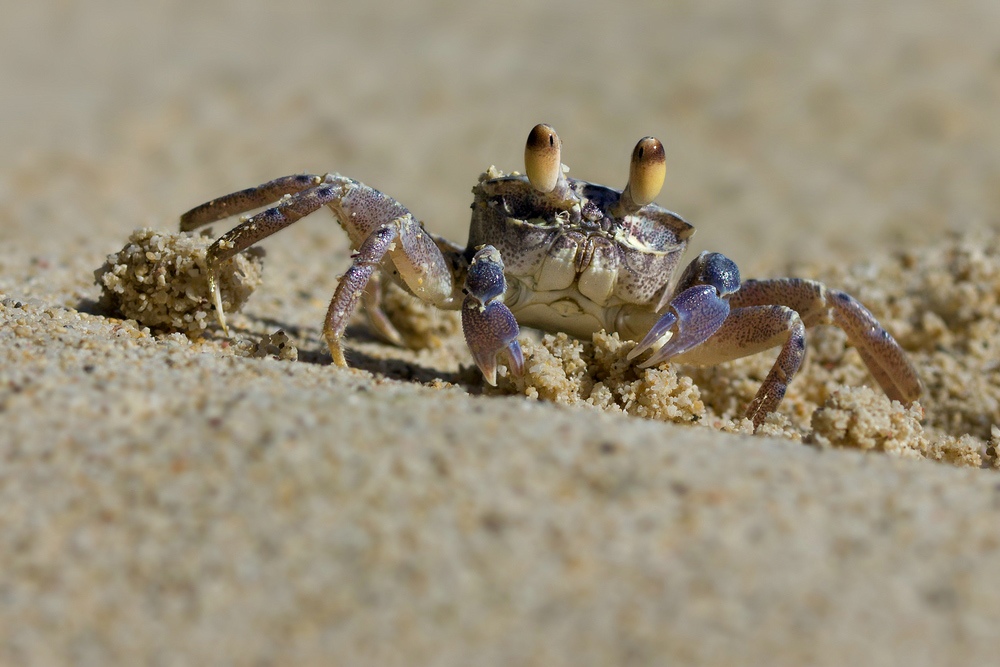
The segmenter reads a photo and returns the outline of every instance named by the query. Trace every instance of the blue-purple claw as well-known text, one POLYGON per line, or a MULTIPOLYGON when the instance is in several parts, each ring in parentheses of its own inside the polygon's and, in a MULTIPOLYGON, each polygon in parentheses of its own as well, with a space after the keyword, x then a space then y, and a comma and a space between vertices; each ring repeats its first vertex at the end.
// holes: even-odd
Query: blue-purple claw
POLYGON ((627 356, 630 360, 651 349, 669 332, 672 336, 645 361, 638 365, 643 368, 653 366, 685 352, 704 342, 718 330, 729 315, 730 309, 728 301, 720 297, 716 287, 709 285, 696 285, 683 291, 671 300, 668 310, 652 328, 646 336, 627 356))
POLYGON ((482 307, 472 297, 467 297, 462 312, 463 329, 468 346, 477 365, 490 385, 496 385, 497 356, 502 354, 513 374, 520 375, 523 367, 523 355, 517 339, 519 328, 510 310, 502 302, 494 302, 482 307))
POLYGON ((503 263, 499 253, 494 247, 487 245, 478 251, 471 262, 465 285, 466 296, 462 311, 463 329, 467 344, 477 365, 490 385, 496 385, 497 358, 499 354, 514 375, 521 375, 523 368, 523 354, 517 339, 519 327, 512 313, 502 300, 506 287, 503 263))
POLYGON ((627 358, 631 360, 648 350, 654 347, 658 341, 669 333, 678 320, 677 316, 673 310, 668 310, 656 323, 642 340, 629 353, 627 358))

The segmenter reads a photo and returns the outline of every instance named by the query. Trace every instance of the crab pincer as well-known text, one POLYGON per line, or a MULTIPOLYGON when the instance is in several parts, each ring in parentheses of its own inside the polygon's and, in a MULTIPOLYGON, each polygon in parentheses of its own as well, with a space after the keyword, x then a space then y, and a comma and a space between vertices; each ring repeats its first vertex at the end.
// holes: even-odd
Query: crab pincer
POLYGON ((676 294, 668 304, 668 310, 628 355, 629 361, 659 345, 652 355, 638 366, 645 368, 653 366, 682 354, 706 341, 720 329, 730 314, 729 296, 740 288, 740 273, 734 262, 720 253, 704 252, 688 266, 675 289, 676 294))
POLYGON ((462 309, 463 330, 467 344, 477 365, 490 385, 496 385, 497 358, 500 354, 513 374, 521 375, 523 367, 523 354, 517 339, 519 327, 515 317, 502 300, 506 289, 503 263, 499 253, 493 246, 487 245, 477 251, 471 262, 465 285, 466 296, 462 309))

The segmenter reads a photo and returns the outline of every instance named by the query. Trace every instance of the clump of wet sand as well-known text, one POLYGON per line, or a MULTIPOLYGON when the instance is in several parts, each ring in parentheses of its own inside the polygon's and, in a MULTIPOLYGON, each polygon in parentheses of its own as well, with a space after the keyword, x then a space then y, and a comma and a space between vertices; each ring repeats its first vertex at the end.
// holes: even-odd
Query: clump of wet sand
POLYGON ((632 341, 622 341, 617 334, 598 332, 589 344, 569 337, 564 333, 545 335, 540 343, 526 342, 523 346, 526 353, 524 372, 518 377, 507 373, 499 379, 498 392, 522 394, 531 398, 569 405, 585 405, 640 417, 680 423, 696 423, 706 418, 707 410, 698 388, 689 377, 678 374, 675 367, 667 365, 661 368, 641 369, 627 359, 627 354, 636 344, 632 341))
POLYGON ((270 334, 266 334, 259 339, 244 338, 237 341, 233 347, 236 355, 242 357, 259 359, 270 358, 282 361, 298 361, 298 351, 285 331, 280 330, 270 334))
MULTIPOLYGON (((159 332, 182 332, 193 338, 199 337, 215 318, 214 307, 209 291, 206 252, 213 239, 202 233, 173 233, 146 228, 133 231, 123 249, 109 255, 104 265, 95 271, 95 279, 102 290, 99 305, 103 310, 116 313, 159 332)), ((219 264, 216 270, 216 285, 220 291, 223 307, 227 313, 237 312, 261 283, 264 252, 259 249, 251 249, 219 264)))

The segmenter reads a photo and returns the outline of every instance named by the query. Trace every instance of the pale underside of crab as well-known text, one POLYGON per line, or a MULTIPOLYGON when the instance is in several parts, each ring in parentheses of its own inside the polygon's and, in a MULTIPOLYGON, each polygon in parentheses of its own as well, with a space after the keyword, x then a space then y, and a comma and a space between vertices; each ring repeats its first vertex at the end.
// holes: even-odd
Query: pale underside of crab
MULTIPOLYGON (((362 183, 339 174, 287 176, 204 203, 181 216, 182 231, 278 202, 272 207, 245 218, 208 249, 210 268, 326 205, 349 237, 355 253, 332 298, 322 329, 335 365, 346 366, 340 340, 355 309, 362 302, 377 333, 393 343, 401 340, 380 308, 378 282, 381 276, 392 280, 416 297, 441 309, 461 310, 465 338, 475 361, 488 383, 495 383, 498 360, 519 374, 524 360, 517 339, 520 325, 587 338, 602 329, 639 342, 629 355, 646 367, 672 361, 709 366, 780 346, 776 361, 745 413, 757 427, 780 402, 805 355, 805 328, 830 323, 843 329, 888 397, 909 404, 921 395, 921 382, 902 349, 866 308, 852 297, 815 281, 792 278, 741 281, 737 266, 721 253, 701 253, 672 281, 694 228, 677 215, 653 203, 664 183, 665 165, 663 145, 653 137, 642 138, 633 150, 628 183, 622 191, 565 176, 559 137, 549 125, 534 127, 525 148, 526 175, 504 174, 491 167, 475 187, 468 244, 461 246, 431 233, 401 203, 362 183)), ((226 329, 224 312, 210 275, 219 323, 226 329)))

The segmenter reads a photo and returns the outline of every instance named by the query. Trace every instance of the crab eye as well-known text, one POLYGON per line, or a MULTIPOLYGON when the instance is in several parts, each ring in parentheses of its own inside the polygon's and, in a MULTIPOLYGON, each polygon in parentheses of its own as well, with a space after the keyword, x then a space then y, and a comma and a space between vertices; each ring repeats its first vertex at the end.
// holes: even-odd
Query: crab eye
POLYGON ((551 192, 556 186, 561 172, 561 141, 553 128, 546 124, 538 124, 532 130, 528 137, 525 149, 525 158, 526 174, 533 188, 540 192, 545 193, 551 192))
POLYGON ((648 136, 641 139, 634 148, 631 158, 628 184, 626 188, 634 204, 640 207, 650 203, 660 194, 665 178, 665 153, 662 143, 656 138, 648 136))

